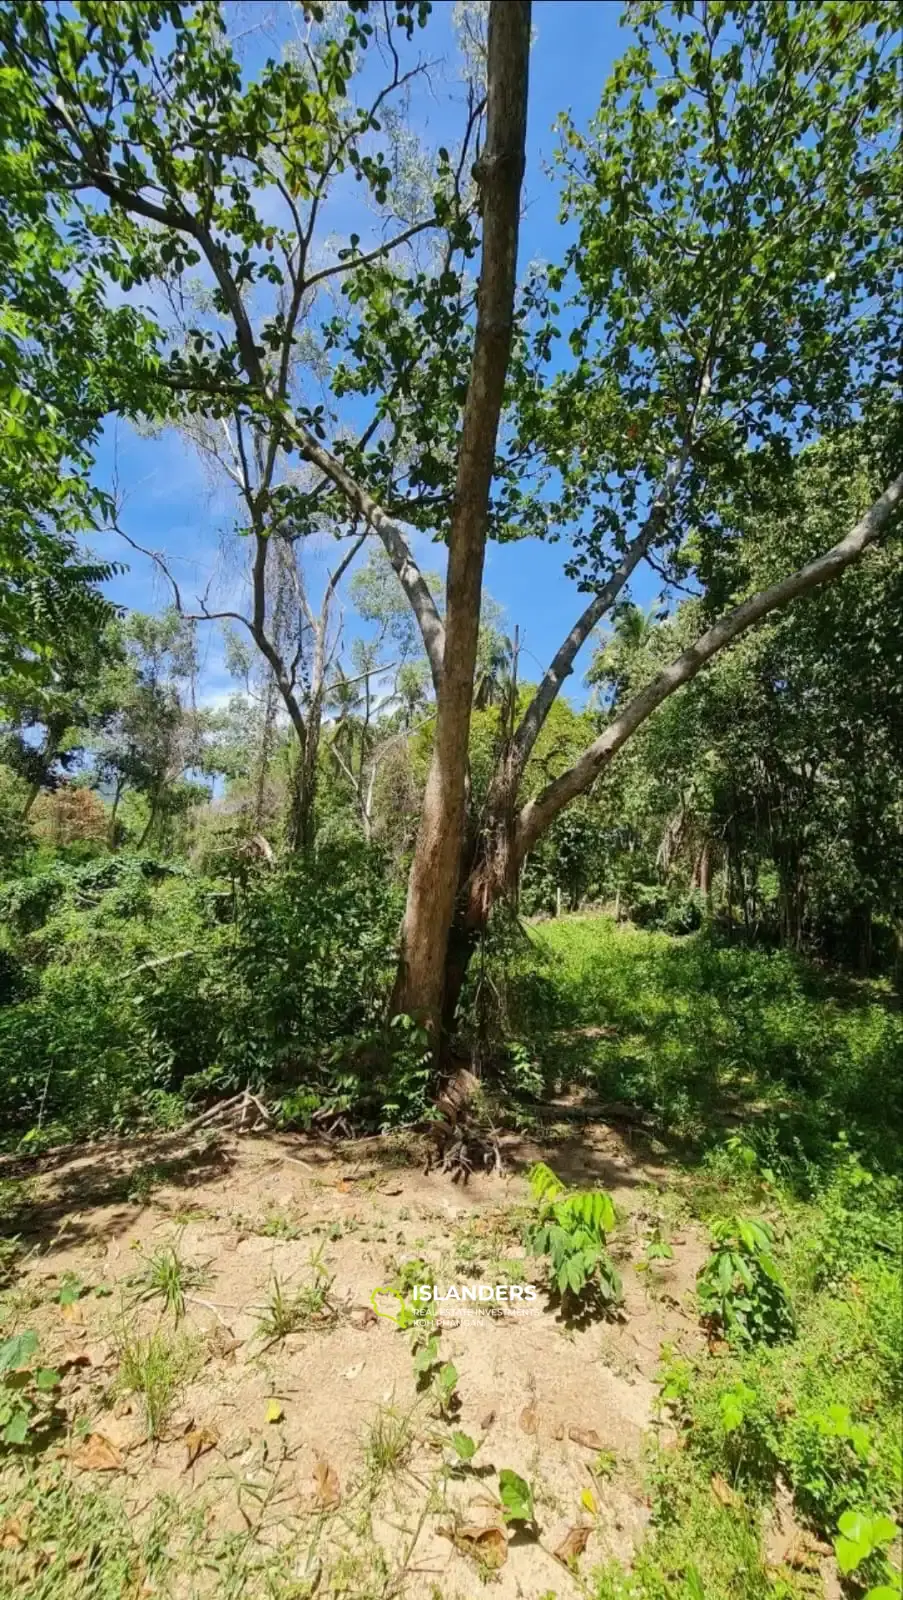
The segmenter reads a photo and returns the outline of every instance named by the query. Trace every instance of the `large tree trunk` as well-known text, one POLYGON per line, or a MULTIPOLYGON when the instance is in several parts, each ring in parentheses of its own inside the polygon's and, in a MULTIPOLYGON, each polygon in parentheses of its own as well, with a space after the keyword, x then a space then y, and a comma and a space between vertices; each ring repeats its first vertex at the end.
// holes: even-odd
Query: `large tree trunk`
POLYGON ((483 213, 483 241, 473 360, 463 420, 449 542, 444 653, 438 691, 436 732, 415 855, 410 875, 394 1010, 416 1015, 431 1030, 437 1046, 441 1021, 446 953, 455 904, 463 843, 467 765, 489 500, 498 427, 511 344, 521 186, 524 167, 530 16, 529 0, 492 0, 489 17, 487 126, 486 145, 478 167, 483 213))
MULTIPOLYGON (((697 675, 707 662, 770 612, 836 578, 881 536, 903 502, 902 473, 862 516, 857 524, 839 543, 791 575, 755 595, 725 615, 621 708, 572 769, 553 781, 516 814, 519 768, 509 753, 503 760, 490 789, 480 840, 469 852, 456 898, 454 937, 448 949, 447 989, 441 1014, 449 1026, 474 946, 485 927, 493 904, 505 894, 512 892, 526 856, 567 804, 589 789, 601 771, 660 704, 697 675)), ((737 857, 730 838, 725 844, 727 902, 731 929, 737 874, 737 857)), ((711 860, 707 868, 707 889, 711 890, 711 860)), ((741 888, 745 919, 750 909, 741 888)), ((898 974, 903 972, 903 955, 898 954, 898 974)))
POLYGON ((322 703, 317 699, 309 709, 304 740, 297 742, 291 776, 290 800, 286 826, 286 843, 290 852, 308 853, 313 849, 316 827, 315 811, 318 773, 318 758, 322 721, 322 703))

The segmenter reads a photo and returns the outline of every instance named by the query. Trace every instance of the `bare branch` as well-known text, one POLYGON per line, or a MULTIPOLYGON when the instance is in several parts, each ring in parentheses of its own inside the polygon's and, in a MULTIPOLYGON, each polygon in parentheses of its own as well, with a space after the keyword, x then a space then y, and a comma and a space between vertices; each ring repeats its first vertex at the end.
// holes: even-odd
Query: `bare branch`
POLYGON ((614 755, 661 703, 696 675, 710 659, 772 611, 837 577, 882 535, 897 508, 903 503, 903 473, 899 474, 843 540, 794 573, 754 595, 719 619, 629 702, 570 770, 558 777, 522 809, 518 821, 515 846, 517 861, 521 861, 565 805, 589 788, 614 755))
POLYGON ((304 287, 305 291, 333 276, 356 269, 386 255, 426 230, 437 226, 434 216, 409 226, 394 238, 367 252, 333 264, 314 273, 305 280, 304 287))

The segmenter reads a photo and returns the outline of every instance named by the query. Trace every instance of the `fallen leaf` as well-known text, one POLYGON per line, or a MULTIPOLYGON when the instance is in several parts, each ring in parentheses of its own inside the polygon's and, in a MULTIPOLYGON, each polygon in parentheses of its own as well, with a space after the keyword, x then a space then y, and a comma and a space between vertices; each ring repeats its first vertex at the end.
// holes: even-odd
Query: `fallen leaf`
POLYGON ((404 1193, 402 1185, 386 1187, 380 1188, 377 1192, 381 1195, 389 1197, 396 1197, 404 1193))
POLYGON ((558 1422, 554 1426, 552 1430, 552 1436, 555 1441, 563 1441, 565 1434, 563 1423, 558 1422))
POLYGON ((123 1467, 123 1456, 111 1440, 99 1433, 92 1433, 69 1454, 72 1464, 81 1470, 90 1471, 105 1471, 118 1470, 123 1467))
POLYGON ((199 1458, 215 1447, 219 1441, 219 1436, 215 1430, 205 1427, 189 1430, 184 1438, 187 1454, 185 1471, 191 1468, 199 1458))
POLYGON ((596 1515, 598 1508, 595 1497, 590 1489, 584 1488, 581 1494, 581 1503, 586 1510, 592 1515, 596 1515))
POLYGON ((529 1435, 534 1435, 538 1432, 539 1426, 539 1414, 536 1408, 532 1406, 527 1406, 522 1411, 519 1418, 519 1425, 522 1431, 529 1435))
POLYGON ((340 1504, 341 1498, 340 1482, 337 1473, 324 1458, 319 1457, 314 1467, 315 1495, 316 1502, 320 1508, 327 1510, 336 1508, 340 1504))
POLYGON ((496 1420, 496 1414, 495 1410, 491 1410, 485 1414, 480 1423, 480 1428, 484 1431, 488 1431, 496 1420))
POLYGON ((733 1506, 737 1501, 737 1495, 720 1473, 712 1477, 710 1487, 715 1498, 724 1506, 733 1506))
POLYGON ((345 1379, 351 1381, 357 1378, 363 1370, 365 1363, 362 1361, 345 1369, 340 1375, 345 1379))
POLYGON ((794 1570, 813 1571, 819 1569, 819 1556, 832 1554, 832 1547, 804 1530, 792 1536, 782 1558, 784 1564, 794 1570))
POLYGON ((269 1423, 277 1423, 283 1420, 284 1416, 284 1408, 280 1402, 275 1399, 271 1399, 268 1403, 266 1413, 266 1421, 269 1423))
POLYGON ((235 1337, 222 1324, 217 1324, 210 1335, 210 1343, 214 1353, 224 1359, 233 1355, 240 1347, 243 1341, 235 1337))
POLYGON ((25 1543, 25 1530, 20 1520, 14 1517, 9 1517, 0 1524, 0 1548, 7 1550, 17 1550, 23 1547, 25 1543))
POLYGON ((599 1434, 593 1429, 583 1429, 571 1426, 567 1431, 569 1440, 584 1448, 595 1451, 603 1448, 603 1441, 599 1434))
POLYGON ((566 1566, 570 1566, 585 1550, 591 1530, 587 1525, 574 1525, 568 1531, 564 1539, 554 1552, 555 1557, 566 1566))
POLYGON ((353 1327, 361 1330, 376 1325, 378 1318, 370 1306, 354 1306, 350 1312, 349 1321, 353 1327))
POLYGON ((84 1319, 82 1306, 76 1301, 61 1304, 59 1308, 61 1317, 68 1322, 76 1323, 82 1323, 84 1319))
POLYGON ((503 1531, 497 1527, 464 1526, 439 1528, 438 1532, 441 1536, 450 1540, 461 1552, 470 1556, 488 1569, 497 1571, 507 1560, 507 1540, 503 1531))

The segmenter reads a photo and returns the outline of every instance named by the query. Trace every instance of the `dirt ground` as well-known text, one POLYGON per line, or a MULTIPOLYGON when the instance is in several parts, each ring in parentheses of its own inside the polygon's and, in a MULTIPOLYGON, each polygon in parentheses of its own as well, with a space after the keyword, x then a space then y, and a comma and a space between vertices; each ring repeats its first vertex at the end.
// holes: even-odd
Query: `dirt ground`
POLYGON ((574 1579, 554 1553, 575 1527, 585 1573, 610 1556, 628 1560, 649 1518, 641 1468, 649 1448, 672 1448, 675 1438, 657 1416, 655 1376, 663 1344, 688 1355, 701 1344, 691 1296, 707 1243, 692 1227, 668 1228, 674 1259, 650 1264, 644 1252, 661 1219, 666 1174, 609 1125, 552 1129, 542 1145, 511 1135, 503 1140, 505 1176, 474 1175, 465 1187, 421 1170, 417 1143, 388 1138, 329 1146, 298 1136, 213 1136, 113 1143, 44 1158, 28 1168, 28 1213, 17 1225, 25 1255, 16 1273, 17 1324, 40 1333, 42 1360, 63 1370, 64 1409, 108 1448, 102 1475, 72 1440, 60 1446, 71 1469, 88 1482, 120 1491, 139 1520, 162 1492, 203 1508, 206 1530, 249 1528, 265 1550, 309 1528, 308 1571, 321 1573, 325 1593, 338 1574, 373 1570, 372 1593, 458 1600, 478 1594, 492 1566, 498 1600, 578 1593, 574 1579), (442 1315, 441 1359, 457 1368, 457 1400, 443 1417, 428 1387, 418 1393, 409 1334, 371 1310, 371 1295, 415 1258, 426 1262, 435 1283, 543 1283, 543 1262, 525 1256, 520 1242, 529 1193, 524 1173, 540 1156, 570 1183, 607 1188, 620 1215, 612 1248, 625 1288, 619 1317, 568 1328, 542 1291, 524 1316, 490 1316, 469 1305, 442 1315), (157 1329, 189 1350, 181 1383, 156 1440, 149 1440, 142 1399, 122 1386, 123 1344, 157 1329), (168 1245, 193 1272, 179 1329, 159 1298, 144 1297, 149 1261, 168 1245), (282 1339, 260 1330, 277 1281, 286 1298, 319 1273, 327 1300, 282 1339), (511 1467, 534 1487, 537 1530, 499 1533, 498 1471, 511 1467), (459 1429, 479 1444, 470 1468, 461 1468, 449 1439, 459 1429))

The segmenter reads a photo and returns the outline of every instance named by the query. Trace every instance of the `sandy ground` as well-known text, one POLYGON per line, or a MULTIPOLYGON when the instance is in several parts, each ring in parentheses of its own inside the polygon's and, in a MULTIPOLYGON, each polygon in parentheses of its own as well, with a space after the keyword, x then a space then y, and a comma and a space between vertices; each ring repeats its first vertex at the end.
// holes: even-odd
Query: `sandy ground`
MULTIPOLYGON (((16 1325, 39 1331, 43 1360, 63 1366, 65 1411, 110 1444, 119 1465, 101 1477, 123 1493, 137 1518, 166 1490, 204 1507, 208 1529, 252 1528, 263 1546, 280 1543, 307 1518, 327 1594, 335 1571, 373 1569, 372 1593, 455 1600, 482 1592, 487 1560, 505 1558, 491 1577, 498 1600, 578 1593, 574 1580, 555 1554, 572 1528, 587 1531, 578 1567, 585 1573, 610 1556, 628 1560, 649 1518, 641 1470, 649 1449, 674 1447, 674 1436, 657 1418, 655 1376, 663 1344, 686 1354, 700 1347, 691 1293, 707 1244, 691 1227, 666 1228, 675 1256, 650 1268, 644 1250, 661 1218, 664 1175, 611 1127, 595 1123, 539 1145, 510 1135, 504 1142, 505 1177, 475 1175, 465 1188, 420 1168, 417 1148, 400 1141, 361 1141, 330 1147, 296 1136, 225 1136, 112 1143, 48 1157, 29 1168, 29 1212, 18 1225, 26 1255, 16 1277, 16 1325), (525 1256, 520 1238, 529 1200, 525 1171, 540 1156, 571 1184, 606 1187, 619 1209, 612 1249, 625 1284, 619 1317, 568 1328, 541 1289, 543 1263, 525 1256), (370 1311, 371 1293, 417 1257, 440 1285, 519 1280, 541 1286, 528 1316, 494 1317, 451 1307, 440 1334, 441 1359, 456 1367, 458 1407, 443 1419, 429 1392, 417 1392, 409 1334, 370 1311), (173 1318, 136 1286, 148 1259, 166 1245, 199 1270, 178 1332, 192 1341, 193 1361, 157 1441, 148 1441, 141 1399, 123 1393, 119 1370, 124 1338, 160 1327, 173 1336, 173 1318), (276 1279, 288 1295, 314 1280, 313 1257, 331 1278, 327 1312, 278 1340, 259 1328, 276 1279), (517 1532, 500 1545, 498 1506, 498 1471, 511 1467, 534 1487, 538 1532, 517 1532), (373 1421, 388 1414, 402 1419, 406 1448, 397 1469, 380 1472, 372 1461, 373 1421), (480 1444, 470 1470, 451 1472, 453 1430, 462 1430, 480 1444), (84 1287, 73 1305, 58 1302, 65 1273, 84 1287)), ((86 1482, 102 1476, 83 1467, 86 1482)))

